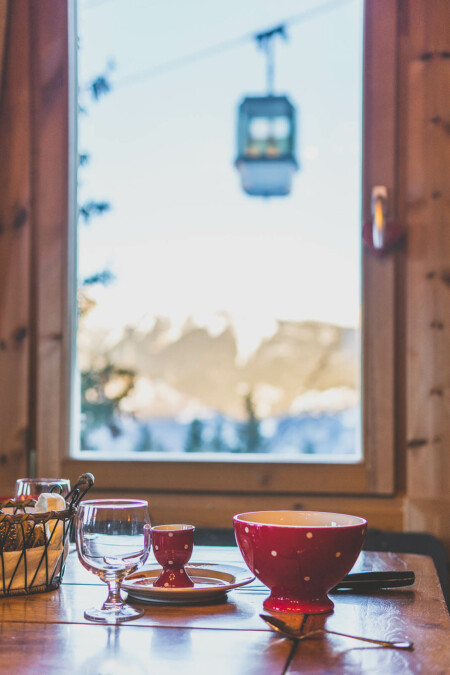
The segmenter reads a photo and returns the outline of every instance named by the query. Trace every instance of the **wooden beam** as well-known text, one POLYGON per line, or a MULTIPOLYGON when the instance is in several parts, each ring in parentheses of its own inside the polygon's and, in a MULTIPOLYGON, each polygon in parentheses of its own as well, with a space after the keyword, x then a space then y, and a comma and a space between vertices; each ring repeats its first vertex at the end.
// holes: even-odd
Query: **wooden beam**
POLYGON ((32 411, 33 446, 37 452, 37 474, 44 475, 59 473, 61 450, 65 442, 63 438, 65 389, 66 381, 64 377, 68 338, 66 315, 66 276, 68 213, 68 44, 67 1, 40 0, 30 4, 32 17, 31 41, 33 56, 32 92, 33 184, 34 217, 33 238, 32 300, 34 335, 32 357, 33 368, 32 411))
MULTIPOLYGON (((368 474, 368 491, 391 494, 395 491, 394 449, 395 423, 395 295, 396 261, 394 253, 382 258, 374 256, 372 252, 363 249, 362 281, 363 287, 362 324, 363 344, 362 373, 363 427, 363 445, 368 474)), ((389 218, 396 216, 396 186, 397 112, 396 108, 397 72, 396 68, 398 27, 397 20, 397 4, 391 0, 367 0, 366 4, 364 65, 363 190, 363 220, 371 220, 371 190, 374 185, 387 186, 389 193, 389 218)))
POLYGON ((104 460, 92 459, 92 452, 91 457, 67 458, 62 461, 63 474, 73 480, 86 470, 93 473, 102 488, 137 490, 143 489, 181 491, 227 493, 243 492, 254 493, 288 493, 295 494, 304 493, 355 494, 367 492, 366 471, 363 464, 310 464, 302 463, 292 464, 277 462, 227 462, 218 460, 214 461, 154 461, 146 459, 136 460, 104 460))
POLYGON ((178 522, 183 513, 183 522, 194 523, 197 527, 214 528, 233 528, 232 518, 237 513, 267 510, 312 510, 353 514, 367 519, 369 527, 392 531, 400 531, 404 528, 403 497, 385 497, 377 498, 364 497, 285 495, 260 495, 238 494, 233 495, 215 494, 170 493, 159 491, 142 490, 130 493, 130 491, 104 490, 95 487, 89 494, 89 498, 98 498, 129 497, 131 496, 148 500, 151 519, 154 524, 178 522))
POLYGON ((450 142, 450 59, 450 28, 448 0, 408 0, 408 47, 403 66, 408 87, 406 104, 403 111, 405 128, 409 141, 404 159, 405 165, 408 236, 407 286, 408 290, 407 349, 408 386, 406 391, 408 416, 407 429, 407 523, 410 530, 423 529, 443 538, 450 550, 450 504, 449 499, 450 453, 450 142))
POLYGON ((8 10, 8 0, 0 0, 0 102, 1 104, 2 92, 2 85, 4 70, 4 57, 6 49, 6 36, 7 32, 8 10))
POLYGON ((0 112, 0 353, 0 494, 11 495, 16 478, 27 473, 27 453, 29 433, 28 394, 29 387, 30 301, 31 232, 32 222, 31 182, 30 87, 29 0, 15 0, 10 7, 6 39, 5 64, 0 112))

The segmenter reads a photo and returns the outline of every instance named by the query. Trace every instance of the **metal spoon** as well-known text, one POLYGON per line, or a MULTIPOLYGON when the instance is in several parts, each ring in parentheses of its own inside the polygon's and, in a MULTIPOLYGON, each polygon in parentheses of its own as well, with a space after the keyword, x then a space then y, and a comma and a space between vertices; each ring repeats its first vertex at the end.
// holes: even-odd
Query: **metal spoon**
POLYGON ((281 633, 286 637, 300 641, 321 633, 327 633, 355 639, 389 648, 396 649, 413 650, 413 643, 406 641, 399 641, 393 642, 358 636, 343 633, 322 628, 320 629, 311 631, 304 634, 300 634, 287 625, 285 622, 275 617, 264 614, 260 614, 260 617, 274 630, 281 633))

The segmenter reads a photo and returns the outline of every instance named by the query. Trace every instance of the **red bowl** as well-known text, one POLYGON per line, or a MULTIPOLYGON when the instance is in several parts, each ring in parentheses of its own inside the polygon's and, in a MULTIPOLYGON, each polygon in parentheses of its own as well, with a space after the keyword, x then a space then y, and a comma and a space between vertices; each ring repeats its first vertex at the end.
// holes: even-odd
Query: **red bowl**
POLYGON ((233 519, 237 544, 247 565, 254 575, 271 590, 271 594, 264 602, 264 608, 271 611, 306 613, 324 613, 333 611, 334 606, 327 594, 352 568, 362 548, 368 523, 362 518, 343 514, 301 511, 267 511, 238 514, 233 519))

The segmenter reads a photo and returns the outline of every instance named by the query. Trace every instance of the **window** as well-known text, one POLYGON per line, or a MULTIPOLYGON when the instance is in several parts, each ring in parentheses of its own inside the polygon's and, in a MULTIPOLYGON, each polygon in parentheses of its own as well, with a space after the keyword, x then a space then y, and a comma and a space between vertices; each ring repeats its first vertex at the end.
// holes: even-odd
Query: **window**
POLYGON ((320 5, 308 2, 250 3, 245 14, 229 3, 225 26, 215 5, 206 9, 201 1, 171 5, 78 2, 79 9, 79 256, 80 312, 78 350, 81 374, 81 456, 163 459, 167 457, 233 460, 302 461, 314 459, 352 462, 360 461, 360 212, 362 96, 362 5, 359 1, 320 5), (282 25, 288 41, 275 31, 265 39, 278 68, 274 91, 264 91, 265 55, 252 35, 263 25, 282 25))
MULTIPOLYGON (((252 462, 221 462, 217 471, 217 461, 206 461, 201 457, 192 462, 171 462, 170 458, 151 462, 98 460, 65 458, 62 470, 70 475, 89 468, 102 477, 102 487, 106 490, 124 489, 182 492, 186 494, 219 492, 232 495, 236 493, 253 495, 252 500, 267 500, 267 495, 311 493, 325 494, 392 493, 394 476, 393 453, 394 431, 393 419, 394 303, 395 259, 391 257, 381 260, 363 252, 363 267, 363 427, 364 455, 362 461, 349 463, 335 463, 315 457, 314 462, 298 463, 291 460, 268 462, 256 456, 252 462)), ((395 186, 395 109, 397 9, 389 2, 367 3, 365 23, 364 111, 363 214, 368 218, 371 185, 382 184, 392 190, 395 186)), ((61 399, 54 387, 56 367, 62 382, 62 392, 66 392, 65 360, 54 359, 54 351, 43 352, 39 368, 40 405, 36 413, 39 419, 47 421, 50 403, 61 404, 61 399)), ((59 431, 41 421, 38 448, 46 446, 46 454, 38 454, 39 471, 50 468, 62 444, 61 439, 68 437, 68 425, 59 431)), ((58 256, 70 264, 62 263, 62 270, 70 269, 73 246, 69 231, 61 231, 62 240, 58 244, 58 256)), ((58 320, 49 322, 51 304, 47 303, 47 312, 39 315, 41 321, 61 326, 66 337, 62 345, 68 345, 70 341, 63 312, 58 320)), ((46 113, 59 115, 59 123, 64 125, 64 106, 46 113)), ((40 275, 49 282, 51 275, 48 268, 42 267, 40 275)), ((41 141, 43 162, 50 147, 41 141)), ((74 287, 69 273, 68 284, 73 299, 74 287)), ((56 32, 59 36, 57 19, 63 21, 64 17, 55 17, 56 32)), ((49 33, 55 26, 51 22, 47 24, 49 33)), ((57 342, 52 342, 52 350, 57 349, 57 342)), ((63 412, 67 409, 63 395, 63 412)), ((262 502, 251 501, 253 507, 262 502)), ((55 173, 55 181, 61 180, 55 173)))

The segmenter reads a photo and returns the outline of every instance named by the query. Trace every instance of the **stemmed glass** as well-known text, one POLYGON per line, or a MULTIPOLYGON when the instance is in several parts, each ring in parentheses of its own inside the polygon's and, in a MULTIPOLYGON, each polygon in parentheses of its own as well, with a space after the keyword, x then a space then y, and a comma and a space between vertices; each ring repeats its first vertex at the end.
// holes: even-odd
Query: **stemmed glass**
POLYGON ((151 527, 147 501, 138 500, 112 499, 110 500, 88 500, 80 503, 76 518, 76 545, 79 558, 83 566, 89 571, 99 576, 108 586, 108 596, 101 608, 90 608, 84 612, 85 618, 102 623, 117 623, 137 618, 145 613, 123 602, 120 593, 120 583, 126 575, 134 572, 145 563, 150 553, 151 541, 151 527))

